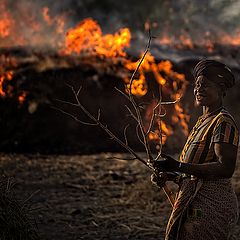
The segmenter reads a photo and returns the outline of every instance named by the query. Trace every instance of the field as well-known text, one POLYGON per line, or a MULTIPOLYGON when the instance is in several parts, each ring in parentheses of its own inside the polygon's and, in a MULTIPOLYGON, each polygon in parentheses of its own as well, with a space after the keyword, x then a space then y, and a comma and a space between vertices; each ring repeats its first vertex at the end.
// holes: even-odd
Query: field
MULTIPOLYGON (((37 208, 34 212, 38 223, 38 229, 41 239, 46 240, 71 240, 84 239, 88 240, 99 239, 111 239, 115 240, 120 239, 163 239, 164 232, 171 209, 170 205, 163 192, 163 191, 152 186, 150 179, 151 172, 143 165, 139 162, 133 161, 127 161, 112 159, 112 157, 125 158, 130 157, 125 154, 102 153, 94 155, 36 155, 0 154, 1 170, 1 174, 14 178, 17 183, 14 188, 18 197, 23 199, 28 197, 33 194, 30 200, 32 204, 32 208, 37 208)), ((233 184, 240 201, 240 186, 239 182, 240 174, 240 164, 236 169, 233 179, 233 184)), ((233 233, 233 239, 240 239, 240 221, 233 233)), ((177 189, 172 184, 171 189, 177 189)))

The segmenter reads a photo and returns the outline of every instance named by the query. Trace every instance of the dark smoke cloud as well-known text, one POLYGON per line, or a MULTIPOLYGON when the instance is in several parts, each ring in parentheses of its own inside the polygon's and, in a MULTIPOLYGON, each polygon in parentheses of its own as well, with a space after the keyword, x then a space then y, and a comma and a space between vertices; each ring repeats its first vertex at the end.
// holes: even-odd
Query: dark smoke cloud
POLYGON ((87 17, 91 17, 98 21, 104 32, 113 32, 117 30, 121 27, 129 27, 132 33, 137 35, 140 32, 144 32, 144 26, 145 22, 155 23, 153 29, 154 35, 161 36, 164 32, 171 36, 177 37, 184 32, 188 34, 193 40, 198 41, 207 33, 212 40, 220 38, 222 33, 233 34, 239 30, 240 14, 240 0, 162 0, 123 0, 119 1, 109 0, 38 0, 40 1, 21 0, 8 0, 9 5, 13 10, 15 15, 20 19, 20 13, 19 9, 30 8, 34 14, 40 14, 41 10, 44 6, 48 6, 50 10, 50 15, 61 14, 65 14, 67 19, 66 23, 66 27, 74 27, 78 22, 87 17))
POLYGON ((159 25, 160 30, 164 25, 171 26, 175 30, 182 26, 193 30, 197 26, 199 31, 212 30, 216 29, 216 31, 220 29, 229 31, 233 31, 239 27, 240 17, 240 0, 178 0, 179 1, 173 0, 123 0, 119 1, 109 0, 61 0, 57 1, 51 0, 45 0, 41 1, 17 1, 20 2, 38 2, 42 6, 47 5, 56 13, 67 11, 76 20, 80 20, 89 15, 106 24, 113 19, 118 19, 118 21, 122 23, 138 29, 142 27, 147 20, 156 21, 159 25))

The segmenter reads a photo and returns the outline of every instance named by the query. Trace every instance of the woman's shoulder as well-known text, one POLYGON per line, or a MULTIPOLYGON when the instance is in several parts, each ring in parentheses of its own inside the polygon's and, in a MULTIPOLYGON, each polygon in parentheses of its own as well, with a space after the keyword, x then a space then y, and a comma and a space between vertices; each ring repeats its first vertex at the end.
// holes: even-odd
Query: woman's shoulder
POLYGON ((217 120, 217 124, 215 125, 217 125, 221 124, 225 122, 232 125, 237 128, 237 125, 234 118, 230 112, 226 109, 225 108, 221 110, 218 115, 217 120))
POLYGON ((233 117, 226 109, 223 109, 219 114, 218 116, 217 123, 214 128, 212 138, 213 138, 213 142, 218 143, 227 143, 232 144, 236 146, 238 146, 239 140, 239 132, 237 126, 233 117))

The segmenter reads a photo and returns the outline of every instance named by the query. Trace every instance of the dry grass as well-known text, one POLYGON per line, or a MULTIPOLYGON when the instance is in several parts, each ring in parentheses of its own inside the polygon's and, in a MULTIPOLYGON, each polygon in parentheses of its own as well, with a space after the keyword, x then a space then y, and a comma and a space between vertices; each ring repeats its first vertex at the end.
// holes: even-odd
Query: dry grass
POLYGON ((31 208, 29 204, 28 199, 24 200, 18 200, 14 194, 13 185, 14 187, 14 180, 10 178, 2 177, 0 179, 0 193, 1 191, 0 198, 0 240, 22 240, 20 239, 28 240, 35 240, 39 239, 36 231, 36 227, 35 220, 31 212, 31 208))
MULTIPOLYGON (((39 190, 39 193, 32 197, 32 203, 33 207, 42 207, 38 212, 39 232, 41 239, 51 240, 100 239, 149 239, 163 239, 164 232, 171 209, 171 207, 162 191, 152 186, 149 179, 151 174, 145 166, 138 162, 134 161, 130 162, 113 160, 106 159, 113 154, 103 154, 79 156, 52 156, 30 155, 8 155, 2 154, 0 157, 0 162, 5 175, 14 177, 18 183, 15 187, 17 194, 22 197, 26 197, 34 191, 39 190)), ((233 181, 237 194, 240 200, 240 166, 237 166, 233 181)), ((240 221, 235 229, 233 239, 240 239, 240 221)), ((123 154, 119 154, 118 157, 127 157, 123 154)))

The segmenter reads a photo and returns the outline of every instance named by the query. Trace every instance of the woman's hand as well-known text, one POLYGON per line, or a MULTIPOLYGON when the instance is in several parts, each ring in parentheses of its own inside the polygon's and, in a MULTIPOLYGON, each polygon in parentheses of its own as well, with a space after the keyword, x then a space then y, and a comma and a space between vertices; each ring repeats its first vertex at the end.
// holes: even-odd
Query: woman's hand
POLYGON ((151 176, 151 181, 153 185, 158 187, 161 188, 163 187, 168 179, 167 173, 161 172, 160 173, 156 174, 158 173, 153 173, 151 176))
POLYGON ((154 161, 152 165, 153 165, 153 169, 154 168, 158 171, 170 172, 174 171, 178 171, 179 169, 179 163, 181 163, 177 161, 171 157, 165 154, 161 154, 161 155, 164 159, 165 160, 154 161))

